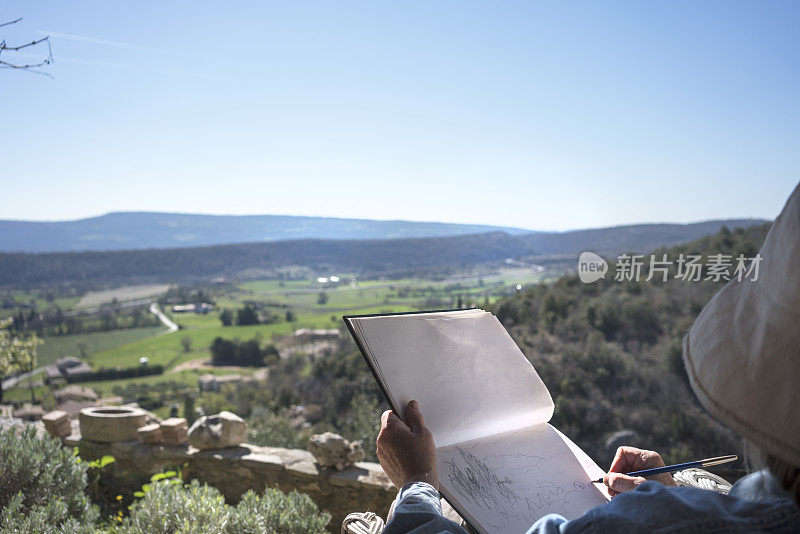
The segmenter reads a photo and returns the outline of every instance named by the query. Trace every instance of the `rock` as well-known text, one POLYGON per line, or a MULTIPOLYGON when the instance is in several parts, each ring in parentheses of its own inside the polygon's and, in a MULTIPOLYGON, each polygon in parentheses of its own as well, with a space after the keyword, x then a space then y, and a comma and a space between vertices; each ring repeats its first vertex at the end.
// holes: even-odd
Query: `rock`
POLYGON ((145 443, 161 443, 163 438, 161 429, 160 424, 154 424, 149 424, 139 428, 137 432, 140 440, 145 443))
POLYGON ((247 430, 245 421, 231 412, 224 411, 215 415, 201 417, 193 424, 188 433, 189 441, 192 446, 200 450, 213 449, 221 449, 231 447, 236 447, 247 441, 247 430))
POLYGON ((138 439, 138 428, 144 426, 146 414, 143 410, 137 408, 119 407, 89 407, 81 410, 79 414, 80 428, 82 438, 91 441, 111 443, 122 441, 133 441, 138 439))
POLYGON ((166 445, 173 446, 180 446, 184 445, 188 442, 187 437, 187 432, 188 424, 186 419, 184 418, 171 417, 161 422, 160 427, 163 441, 166 445))
POLYGON ((639 434, 635 431, 627 429, 615 432, 608 437, 605 444, 606 452, 613 458, 619 446, 634 446, 639 442, 640 438, 639 434))
POLYGON ((68 414, 66 412, 59 410, 55 410, 46 414, 42 417, 42 421, 47 432, 51 435, 58 438, 63 438, 69 436, 71 433, 71 425, 68 414))
POLYGON ((333 467, 340 471, 346 467, 364 459, 364 453, 361 441, 350 442, 341 436, 331 432, 324 432, 326 433, 313 435, 309 439, 308 450, 313 454, 318 464, 323 467, 333 467))

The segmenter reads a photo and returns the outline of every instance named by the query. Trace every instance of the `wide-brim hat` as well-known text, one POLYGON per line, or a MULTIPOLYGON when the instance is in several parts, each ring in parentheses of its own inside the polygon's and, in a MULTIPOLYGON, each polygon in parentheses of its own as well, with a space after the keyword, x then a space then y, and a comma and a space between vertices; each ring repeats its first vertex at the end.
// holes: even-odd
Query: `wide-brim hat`
POLYGON ((683 358, 692 388, 705 408, 728 427, 769 453, 800 468, 800 185, 798 185, 770 229, 759 253, 761 257, 757 280, 752 275, 741 280, 734 278, 721 289, 702 310, 683 340, 683 358))

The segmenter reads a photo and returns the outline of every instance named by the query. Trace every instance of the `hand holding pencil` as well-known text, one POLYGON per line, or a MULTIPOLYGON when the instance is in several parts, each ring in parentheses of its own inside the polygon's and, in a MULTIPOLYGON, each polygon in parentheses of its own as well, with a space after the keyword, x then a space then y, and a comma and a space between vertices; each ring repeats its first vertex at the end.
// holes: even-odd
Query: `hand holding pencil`
MULTIPOLYGON (((608 487, 609 494, 613 497, 620 493, 631 491, 647 479, 640 476, 632 476, 627 473, 666 466, 658 452, 624 446, 618 448, 608 472, 602 480, 608 487)), ((669 472, 653 476, 649 480, 657 481, 666 486, 677 486, 669 472)))
POLYGON ((659 482, 667 486, 677 486, 670 473, 693 467, 708 467, 734 461, 739 457, 735 455, 729 455, 666 466, 658 453, 631 447, 619 447, 608 473, 602 478, 592 482, 597 483, 605 483, 609 489, 609 494, 613 497, 620 493, 632 490, 645 481, 648 476, 650 480, 659 482))

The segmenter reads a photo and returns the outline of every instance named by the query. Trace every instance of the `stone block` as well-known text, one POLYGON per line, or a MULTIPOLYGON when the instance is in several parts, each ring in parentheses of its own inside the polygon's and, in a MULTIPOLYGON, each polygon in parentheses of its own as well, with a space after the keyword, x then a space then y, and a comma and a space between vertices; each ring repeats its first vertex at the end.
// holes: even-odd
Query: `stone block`
POLYGON ((161 429, 163 443, 170 446, 181 446, 187 444, 188 425, 186 418, 168 418, 160 423, 160 431, 161 429))
POLYGON ((140 440, 145 443, 161 443, 163 438, 161 428, 159 424, 152 423, 139 428, 137 432, 140 440))
POLYGON ((42 421, 47 432, 51 435, 58 438, 65 438, 71 434, 71 425, 68 414, 66 412, 59 410, 55 410, 46 414, 42 417, 42 421))
POLYGON ((360 441, 350 442, 341 436, 331 432, 324 432, 326 433, 313 435, 309 439, 308 450, 313 454, 318 464, 324 467, 333 467, 338 470, 342 469, 364 459, 364 452, 360 441))
POLYGON ((190 444, 199 450, 220 449, 238 446, 247 441, 247 431, 246 424, 240 417, 230 412, 224 411, 215 415, 201 417, 193 424, 188 433, 190 444))

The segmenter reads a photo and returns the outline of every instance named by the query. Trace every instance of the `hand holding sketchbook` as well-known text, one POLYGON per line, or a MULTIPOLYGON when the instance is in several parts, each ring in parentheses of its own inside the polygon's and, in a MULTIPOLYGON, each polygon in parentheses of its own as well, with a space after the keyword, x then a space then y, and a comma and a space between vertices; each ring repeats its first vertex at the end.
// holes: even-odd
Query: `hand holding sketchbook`
POLYGON ((555 408, 549 392, 533 367, 494 315, 478 309, 435 312, 345 317, 345 322, 361 350, 394 411, 405 421, 404 409, 411 399, 418 400, 437 447, 437 464, 441 492, 460 514, 480 533, 523 533, 542 516, 553 512, 572 520, 610 499, 604 488, 591 483, 605 473, 578 446, 549 424, 555 408))

